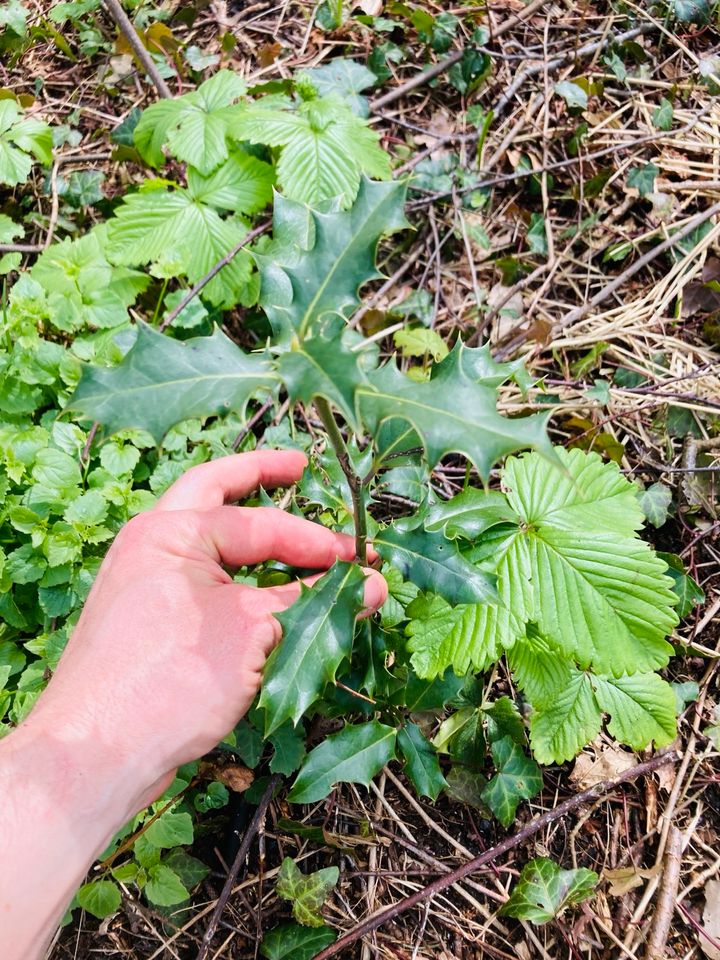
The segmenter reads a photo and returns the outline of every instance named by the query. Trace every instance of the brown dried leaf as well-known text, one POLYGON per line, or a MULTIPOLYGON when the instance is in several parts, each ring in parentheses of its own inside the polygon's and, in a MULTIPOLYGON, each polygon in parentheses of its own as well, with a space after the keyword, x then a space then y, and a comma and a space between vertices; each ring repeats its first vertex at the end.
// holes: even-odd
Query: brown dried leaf
POLYGON ((282 45, 278 42, 270 44, 262 44, 258 50, 257 56, 261 67, 265 68, 270 66, 277 60, 282 50, 282 45))
POLYGON ((611 896, 621 897, 633 889, 642 886, 646 880, 650 879, 658 872, 658 868, 645 869, 630 866, 613 870, 605 870, 602 875, 610 884, 608 892, 611 896))
POLYGON ((574 767, 569 778, 578 785, 579 789, 584 790, 603 782, 634 766, 635 762, 633 754, 614 746, 605 746, 599 749, 595 748, 592 753, 588 752, 581 753, 576 759, 574 767))
POLYGON ((211 762, 201 762, 198 773, 202 779, 214 780, 222 783, 231 790, 237 793, 241 793, 248 789, 255 779, 254 773, 248 768, 241 764, 231 763, 223 765, 211 762))

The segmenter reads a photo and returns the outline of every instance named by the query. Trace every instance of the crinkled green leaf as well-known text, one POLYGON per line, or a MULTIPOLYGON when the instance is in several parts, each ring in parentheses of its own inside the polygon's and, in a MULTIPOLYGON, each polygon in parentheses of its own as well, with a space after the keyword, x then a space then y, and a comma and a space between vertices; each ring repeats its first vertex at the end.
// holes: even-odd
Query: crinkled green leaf
POLYGON ((548 858, 537 858, 526 865, 508 900, 501 909, 502 914, 539 924, 545 923, 557 916, 569 905, 581 903, 592 895, 599 879, 596 873, 584 868, 564 870, 548 858))
POLYGON ((391 171, 389 158, 379 145, 379 134, 353 113, 339 98, 329 97, 301 102, 295 112, 268 109, 261 103, 247 107, 236 115, 231 123, 232 135, 238 139, 282 148, 277 167, 278 183, 289 198, 312 204, 333 197, 341 197, 341 206, 349 208, 357 196, 362 174, 379 179, 389 179, 391 171))
POLYGON ((333 866, 304 875, 291 858, 286 857, 283 861, 277 878, 276 889, 278 896, 292 903, 293 916, 302 926, 319 927, 323 926, 323 919, 319 911, 339 879, 339 869, 333 866))
POLYGON ((295 803, 311 803, 326 797, 338 782, 353 782, 367 786, 373 778, 395 755, 396 729, 373 720, 358 725, 347 724, 339 733, 330 736, 310 752, 301 769, 288 796, 289 801, 295 803))
POLYGON ((271 201, 274 178, 274 172, 271 165, 239 149, 235 149, 230 154, 227 160, 210 174, 206 176, 191 168, 188 172, 188 191, 196 202, 206 204, 219 210, 228 210, 242 214, 252 214, 264 208, 271 201))
POLYGON ((504 737, 493 742, 491 747, 493 758, 497 772, 482 791, 482 799, 504 827, 508 827, 514 820, 517 807, 521 800, 533 798, 542 788, 542 775, 536 762, 526 756, 521 746, 510 737, 504 737))
POLYGON ((398 732, 397 745, 406 762, 405 770, 418 795, 426 796, 434 801, 447 784, 440 769, 437 752, 425 737, 419 727, 411 722, 407 722, 398 732))
POLYGON ((321 695, 326 683, 333 681, 339 664, 351 654, 355 619, 363 607, 364 574, 356 565, 337 561, 331 570, 310 588, 304 587, 298 600, 285 611, 275 615, 283 629, 283 640, 270 655, 266 665, 259 704, 265 711, 265 735, 269 735, 289 719, 296 723, 311 704, 321 695))
POLYGON ((260 950, 263 956, 270 960, 312 960, 323 949, 335 941, 336 935, 332 929, 326 926, 314 928, 304 928, 295 924, 287 924, 270 930, 264 937, 260 950))
POLYGON ((600 733, 602 721, 601 711, 597 704, 589 676, 570 666, 570 679, 566 686, 556 689, 554 700, 535 706, 530 720, 531 740, 533 755, 541 763, 563 762, 571 759, 600 733))
POLYGON ((158 443, 170 427, 189 417, 234 412, 241 415, 248 400, 259 391, 268 391, 277 383, 268 361, 262 354, 246 354, 217 328, 210 337, 194 338, 183 342, 172 339, 143 324, 139 326, 137 340, 120 365, 112 368, 86 366, 81 381, 68 404, 68 408, 105 425, 111 433, 127 427, 146 429, 158 443))

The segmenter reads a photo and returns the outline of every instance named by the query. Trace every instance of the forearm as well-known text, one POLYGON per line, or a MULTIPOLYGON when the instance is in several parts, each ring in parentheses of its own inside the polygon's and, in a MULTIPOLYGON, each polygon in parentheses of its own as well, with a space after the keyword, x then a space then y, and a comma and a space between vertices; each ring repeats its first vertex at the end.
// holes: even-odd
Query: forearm
POLYGON ((107 757, 97 755, 102 746, 91 738, 48 721, 49 717, 39 708, 14 732, 0 741, 0 807, 3 816, 0 831, 0 956, 5 960, 32 960, 42 957, 75 891, 79 887, 88 868, 120 826, 134 814, 143 801, 112 770, 107 757))

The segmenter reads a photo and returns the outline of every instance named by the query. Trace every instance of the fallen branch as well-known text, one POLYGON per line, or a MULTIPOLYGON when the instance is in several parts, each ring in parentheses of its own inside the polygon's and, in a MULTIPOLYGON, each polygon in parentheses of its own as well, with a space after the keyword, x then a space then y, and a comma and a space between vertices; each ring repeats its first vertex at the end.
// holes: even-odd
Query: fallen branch
POLYGON ((160 97, 171 99, 173 95, 141 40, 137 31, 122 7, 119 0, 103 0, 106 9, 120 30, 127 40, 137 59, 141 64, 152 81, 160 97))
POLYGON ((205 960, 209 948, 241 868, 247 856, 251 843, 261 826, 275 790, 281 779, 277 774, 271 777, 251 821, 246 830, 239 848, 228 874, 219 897, 209 920, 196 960, 205 960))
POLYGON ((165 319, 159 327, 160 332, 164 331, 186 307, 223 268, 228 265, 237 254, 246 246, 269 229, 271 222, 265 221, 245 234, 241 241, 213 266, 210 271, 195 284, 165 319))
POLYGON ((533 820, 521 830, 449 873, 438 878, 427 886, 369 918, 334 943, 317 954, 314 960, 328 960, 365 935, 425 900, 442 892, 455 883, 523 843, 550 824, 564 817, 582 805, 605 796, 621 785, 651 773, 669 763, 678 761, 678 755, 673 751, 654 757, 627 770, 615 777, 594 786, 571 798, 533 820))
POLYGON ((663 877, 652 926, 646 949, 646 960, 662 960, 667 955, 665 950, 676 903, 682 862, 683 836, 681 832, 675 825, 670 825, 667 844, 663 861, 663 877))

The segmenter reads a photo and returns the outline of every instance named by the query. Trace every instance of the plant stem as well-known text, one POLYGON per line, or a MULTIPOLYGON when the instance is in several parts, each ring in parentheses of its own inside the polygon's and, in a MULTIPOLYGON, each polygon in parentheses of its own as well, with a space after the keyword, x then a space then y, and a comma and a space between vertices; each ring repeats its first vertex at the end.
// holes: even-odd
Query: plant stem
POLYGON ((314 401, 316 409, 338 458, 339 463, 349 485, 352 500, 355 532, 356 560, 364 566, 367 562, 367 517, 366 513, 362 479, 355 471, 344 439, 333 414, 329 403, 323 397, 315 397, 314 401))

